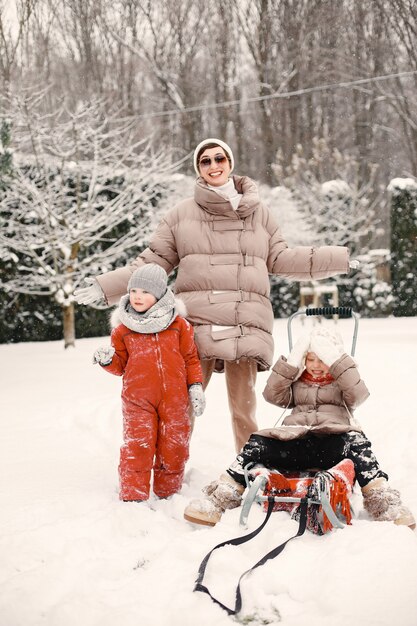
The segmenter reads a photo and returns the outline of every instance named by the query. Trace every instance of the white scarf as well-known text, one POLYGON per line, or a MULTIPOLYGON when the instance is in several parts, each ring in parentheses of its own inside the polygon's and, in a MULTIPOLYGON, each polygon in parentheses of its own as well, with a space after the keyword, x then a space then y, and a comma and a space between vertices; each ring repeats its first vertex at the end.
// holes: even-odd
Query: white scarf
POLYGON ((241 198, 243 194, 238 193, 235 187, 233 179, 229 179, 225 184, 217 187, 208 184, 208 187, 216 192, 225 199, 229 200, 231 204, 233 209, 235 210, 237 209, 241 198))

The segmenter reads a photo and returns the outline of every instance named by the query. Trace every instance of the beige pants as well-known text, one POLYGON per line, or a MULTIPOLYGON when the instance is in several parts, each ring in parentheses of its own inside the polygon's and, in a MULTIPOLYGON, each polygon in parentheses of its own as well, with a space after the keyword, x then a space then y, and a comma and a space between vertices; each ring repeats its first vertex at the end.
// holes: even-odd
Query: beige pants
MULTIPOLYGON (((257 372, 257 364, 255 360, 242 358, 238 361, 225 361, 225 375, 228 398, 229 408, 231 415, 236 452, 239 452, 252 433, 258 430, 256 419, 256 400, 255 387, 257 372)), ((215 359, 210 360, 202 360, 203 384, 204 390, 207 386, 213 373, 215 365, 215 359)))

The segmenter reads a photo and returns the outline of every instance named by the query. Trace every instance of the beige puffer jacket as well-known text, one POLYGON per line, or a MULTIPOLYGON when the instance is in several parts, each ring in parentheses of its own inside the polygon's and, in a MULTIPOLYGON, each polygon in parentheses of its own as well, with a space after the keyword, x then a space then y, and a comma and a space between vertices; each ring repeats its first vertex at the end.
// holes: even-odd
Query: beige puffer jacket
POLYGON ((264 398, 269 402, 280 407, 293 409, 285 419, 280 427, 261 430, 257 434, 282 440, 296 439, 310 434, 321 435, 329 435, 347 432, 351 430, 360 432, 363 430, 353 417, 353 410, 368 398, 369 392, 364 382, 361 378, 354 361, 349 355, 343 354, 330 368, 330 373, 334 379, 332 383, 322 386, 309 384, 300 380, 296 380, 299 372, 298 368, 287 363, 286 359, 281 356, 274 366, 263 393, 264 398))
POLYGON ((113 304, 125 293, 130 274, 140 265, 151 262, 159 264, 169 273, 179 267, 174 291, 186 304, 187 318, 194 326, 196 341, 201 359, 237 360, 242 357, 256 359, 260 370, 269 369, 273 356, 273 315, 270 299, 269 273, 297 280, 320 279, 349 271, 347 248, 337 246, 288 248, 276 222, 266 207, 260 202, 256 185, 249 177, 233 176, 236 191, 243 194, 236 212, 229 202, 207 186, 202 178, 197 179, 194 198, 185 200, 169 211, 159 225, 150 240, 149 246, 131 265, 102 275, 97 278, 109 304, 113 304))

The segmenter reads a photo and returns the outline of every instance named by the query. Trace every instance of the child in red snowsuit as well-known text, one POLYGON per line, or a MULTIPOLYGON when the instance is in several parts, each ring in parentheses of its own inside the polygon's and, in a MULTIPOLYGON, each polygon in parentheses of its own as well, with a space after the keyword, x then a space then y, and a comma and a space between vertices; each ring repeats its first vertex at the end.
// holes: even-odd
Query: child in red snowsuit
POLYGON ((118 312, 121 323, 111 332, 111 347, 99 348, 94 354, 94 361, 112 374, 123 376, 122 401, 124 442, 120 451, 119 477, 120 481, 120 499, 124 501, 142 501, 149 498, 151 475, 153 469, 153 491, 158 497, 165 498, 179 491, 182 484, 185 464, 188 458, 190 433, 191 429, 188 410, 190 402, 195 416, 201 415, 205 407, 202 385, 202 373, 192 328, 188 321, 179 315, 177 308, 181 303, 167 286, 167 274, 161 267, 154 264, 147 264, 133 273, 128 285, 128 293, 120 299, 118 312))

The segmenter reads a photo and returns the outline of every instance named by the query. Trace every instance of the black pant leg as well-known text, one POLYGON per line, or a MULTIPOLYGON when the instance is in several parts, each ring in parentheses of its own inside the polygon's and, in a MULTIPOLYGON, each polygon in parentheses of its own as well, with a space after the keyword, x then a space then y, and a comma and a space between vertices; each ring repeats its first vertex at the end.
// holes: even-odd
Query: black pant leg
POLYGON ((245 486, 244 469, 247 465, 254 465, 259 464, 266 465, 265 460, 270 458, 270 438, 252 434, 234 461, 227 470, 234 480, 245 486))
POLYGON ((364 487, 368 483, 376 478, 382 477, 388 480, 388 475, 381 470, 375 455, 372 450, 371 443, 367 438, 364 433, 354 431, 350 431, 344 435, 346 446, 346 457, 351 459, 355 467, 355 475, 360 487, 364 487))
MULTIPOLYGON (((336 435, 316 436, 310 436, 305 441, 305 465, 302 469, 315 469, 325 470, 329 469, 341 461, 345 456, 345 442, 341 434, 336 435)), ((300 442, 305 440, 299 440, 300 442)))

